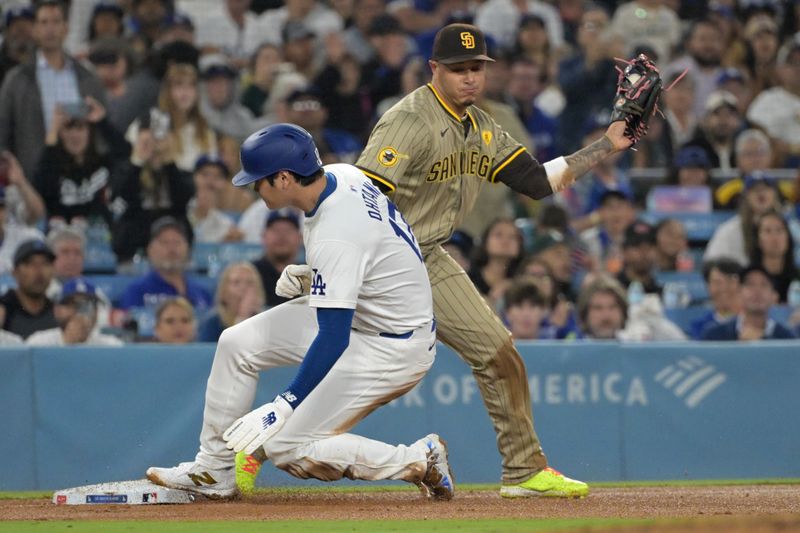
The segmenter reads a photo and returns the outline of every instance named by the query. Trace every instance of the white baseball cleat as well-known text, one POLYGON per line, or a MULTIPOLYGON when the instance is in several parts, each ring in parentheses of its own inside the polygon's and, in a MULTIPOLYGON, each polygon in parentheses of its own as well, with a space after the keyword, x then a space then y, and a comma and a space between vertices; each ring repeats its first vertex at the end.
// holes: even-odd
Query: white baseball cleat
POLYGON ((170 488, 184 490, 214 499, 232 499, 238 497, 239 493, 236 483, 234 466, 223 469, 208 469, 194 462, 185 462, 171 468, 149 467, 146 472, 146 477, 155 484, 170 488))
POLYGON ((430 434, 422 440, 428 448, 428 465, 426 473, 419 486, 424 495, 432 499, 445 501, 450 500, 454 497, 455 490, 454 481, 448 462, 447 446, 445 441, 435 434, 430 434))

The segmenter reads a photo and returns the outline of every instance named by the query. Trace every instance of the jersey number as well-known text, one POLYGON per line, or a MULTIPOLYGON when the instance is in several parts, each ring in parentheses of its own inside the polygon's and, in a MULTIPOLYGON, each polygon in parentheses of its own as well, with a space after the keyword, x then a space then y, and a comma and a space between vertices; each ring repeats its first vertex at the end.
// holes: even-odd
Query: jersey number
POLYGON ((397 209, 393 202, 387 200, 387 204, 389 217, 389 222, 396 234, 408 243, 421 262, 423 262, 422 256, 410 226, 406 221, 401 213, 397 209))

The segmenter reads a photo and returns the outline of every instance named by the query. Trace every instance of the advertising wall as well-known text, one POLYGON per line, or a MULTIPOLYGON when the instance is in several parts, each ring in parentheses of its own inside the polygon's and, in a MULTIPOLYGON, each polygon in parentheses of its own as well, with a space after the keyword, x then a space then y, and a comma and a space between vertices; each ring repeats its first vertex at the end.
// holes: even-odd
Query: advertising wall
MULTIPOLYGON (((800 346, 796 343, 739 344, 632 344, 520 343, 527 367, 537 430, 552 465, 571 476, 589 481, 625 480, 800 477, 800 346)), ((139 345, 112 349, 102 348, 0 349, 0 418, 3 430, 0 445, 0 490, 53 489, 98 482, 141 478, 149 465, 169 466, 194 458, 202 417, 205 386, 213 356, 214 345, 168 347, 139 345)), ((440 433, 449 443, 451 461, 459 482, 498 482, 500 474, 500 459, 491 425, 468 367, 450 350, 440 345, 434 368, 417 388, 371 415, 356 428, 356 433, 390 442, 409 443, 430 432, 440 433)), ((262 374, 257 401, 268 402, 294 377, 293 367, 262 374)), ((266 485, 306 484, 274 469, 266 469, 259 482, 266 485)))

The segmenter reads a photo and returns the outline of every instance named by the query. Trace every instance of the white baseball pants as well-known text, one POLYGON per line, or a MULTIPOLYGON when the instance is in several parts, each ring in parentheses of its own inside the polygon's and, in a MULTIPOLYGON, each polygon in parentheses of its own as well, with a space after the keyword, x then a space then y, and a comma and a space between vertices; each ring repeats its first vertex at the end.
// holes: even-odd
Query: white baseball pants
MULTIPOLYGON (((265 444, 265 451, 275 465, 300 478, 314 478, 329 481, 343 478, 370 480, 398 479, 413 482, 421 480, 427 468, 427 448, 421 440, 409 446, 395 446, 351 434, 345 433, 376 408, 406 393, 420 381, 432 364, 435 356, 435 334, 428 323, 407 339, 387 338, 351 331, 349 346, 328 374, 295 411, 281 431, 265 444)), ((207 386, 203 426, 196 461, 211 469, 233 466, 235 454, 227 448, 221 434, 237 419, 252 409, 260 371, 280 366, 299 365, 317 333, 316 310, 308 306, 308 299, 304 297, 284 303, 225 330, 219 340, 207 386)))

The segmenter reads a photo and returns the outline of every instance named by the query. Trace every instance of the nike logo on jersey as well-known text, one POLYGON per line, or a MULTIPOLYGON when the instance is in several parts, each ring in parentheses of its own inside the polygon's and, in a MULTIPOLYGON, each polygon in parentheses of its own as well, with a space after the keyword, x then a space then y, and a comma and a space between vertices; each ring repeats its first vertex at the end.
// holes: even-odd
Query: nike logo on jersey
POLYGON ((449 130, 447 129, 444 130, 439 133, 441 133, 441 137, 443 138, 447 132, 449 130))

